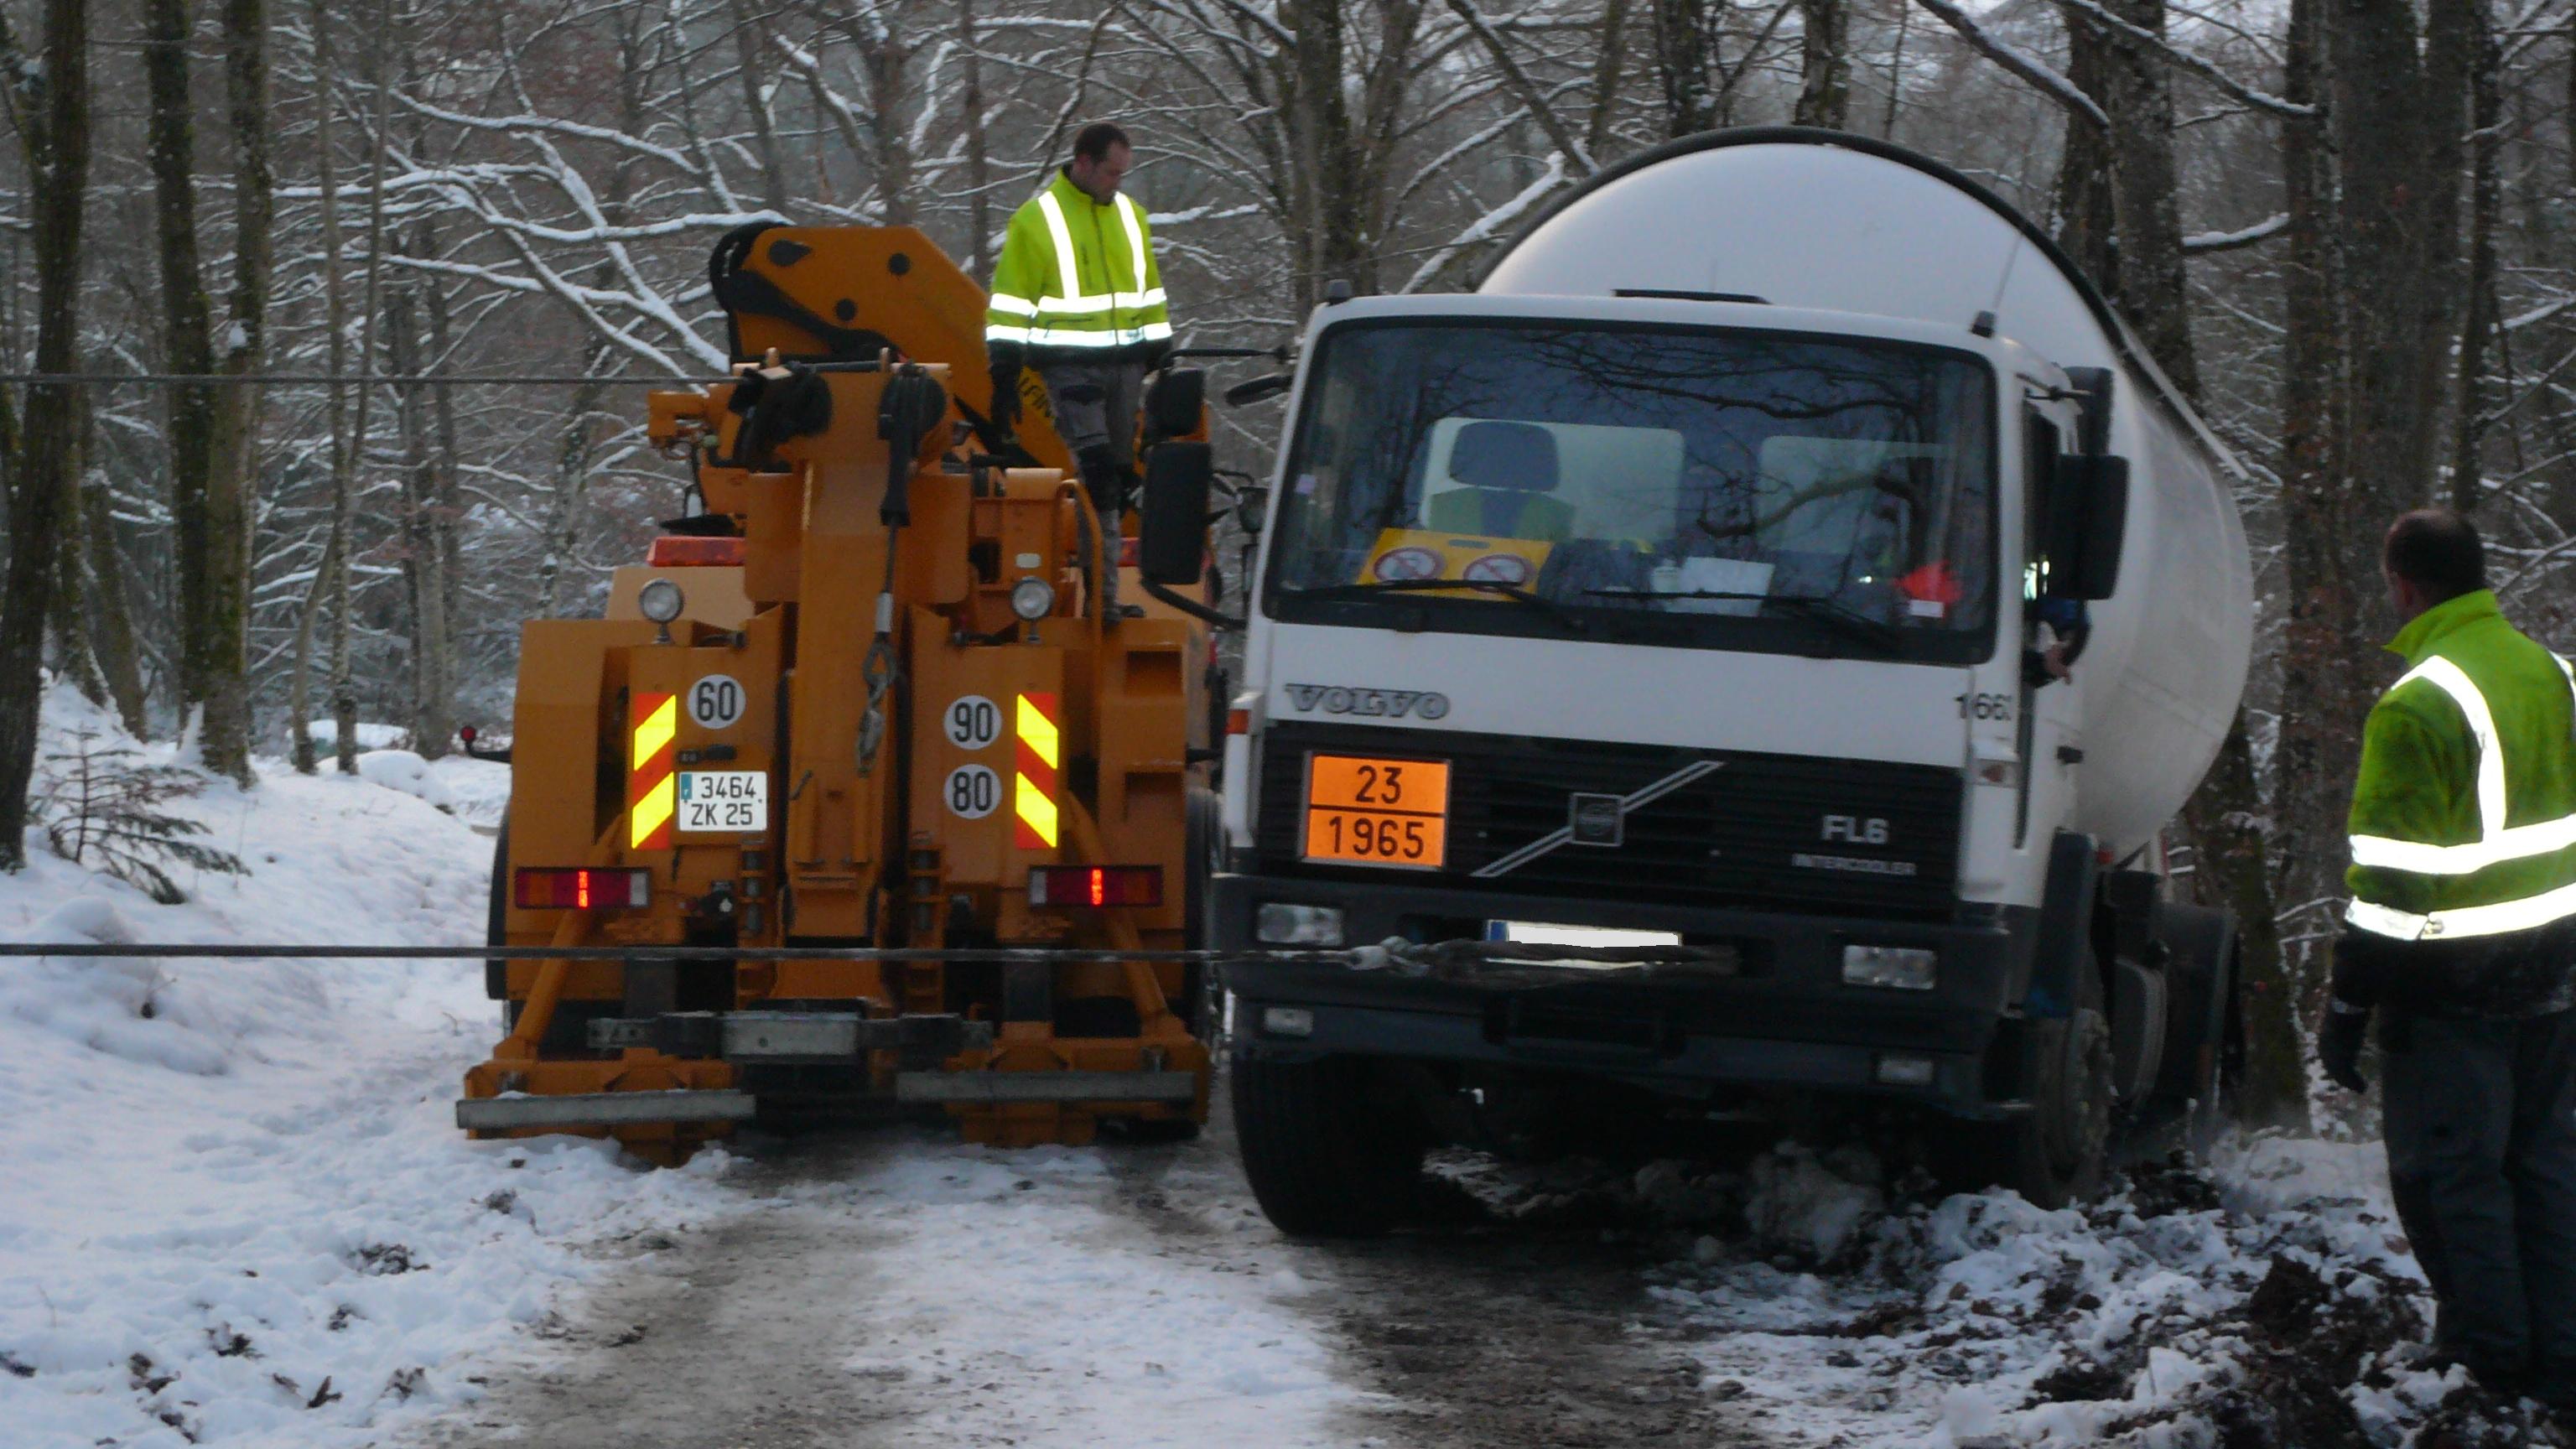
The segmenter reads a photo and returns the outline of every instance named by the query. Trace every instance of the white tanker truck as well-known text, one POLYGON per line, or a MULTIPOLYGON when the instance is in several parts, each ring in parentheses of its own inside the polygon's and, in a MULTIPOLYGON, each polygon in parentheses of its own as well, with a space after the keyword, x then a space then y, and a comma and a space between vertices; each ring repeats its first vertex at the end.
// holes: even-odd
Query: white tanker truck
POLYGON ((1403 1221, 1426 1147, 1508 1136, 1550 1110, 1608 1132, 1615 1117, 1724 1118, 1871 1099, 1921 1108, 1937 1158, 1965 1186, 1997 1181, 2051 1205, 2091 1191, 2116 1133, 2210 1100, 2233 1014, 2232 923, 2169 898, 2158 837, 2201 779, 2236 711, 2251 648, 2250 574, 2229 456, 2046 234, 1968 178, 1907 150, 1833 133, 1772 129, 1697 136, 1642 155, 1576 188, 1517 239, 1475 294, 1351 299, 1319 308, 1304 338, 1251 597, 1244 669, 1223 758, 1227 859, 1213 886, 1215 943, 1252 952, 1617 932, 1665 947, 1622 961, 1520 963, 1396 954, 1386 969, 1281 960, 1235 967, 1234 1109, 1247 1174, 1267 1215, 1294 1234, 1374 1233, 1403 1221))

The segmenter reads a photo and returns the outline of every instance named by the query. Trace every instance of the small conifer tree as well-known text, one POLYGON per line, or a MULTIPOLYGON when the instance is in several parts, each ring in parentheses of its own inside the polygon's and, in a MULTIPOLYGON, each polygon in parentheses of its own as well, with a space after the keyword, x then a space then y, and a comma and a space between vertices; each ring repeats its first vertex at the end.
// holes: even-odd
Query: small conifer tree
POLYGON ((177 904, 188 898, 163 867, 173 865, 224 874, 248 874, 239 857, 191 838, 209 833, 204 823, 165 812, 167 802, 197 796, 206 781, 181 767, 146 765, 132 746, 104 741, 96 730, 82 729, 64 747, 49 752, 34 806, 53 850, 65 860, 94 866, 145 891, 160 904, 177 904))

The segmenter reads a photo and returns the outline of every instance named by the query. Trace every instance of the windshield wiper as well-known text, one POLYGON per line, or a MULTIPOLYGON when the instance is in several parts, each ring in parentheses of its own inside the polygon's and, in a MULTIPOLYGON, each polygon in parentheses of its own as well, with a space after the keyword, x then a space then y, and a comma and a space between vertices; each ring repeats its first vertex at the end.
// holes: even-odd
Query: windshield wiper
POLYGON ((1399 593, 1465 589, 1513 601, 1533 609, 1574 633, 1588 632, 1588 621, 1538 594, 1520 586, 1489 580, 1404 579, 1364 581, 1308 587, 1281 588, 1282 596, 1322 600, 1364 597, 1381 593, 1399 593))
POLYGON ((1825 626, 1833 632, 1888 654, 1902 653, 1903 636, 1895 627, 1857 612, 1824 595, 1772 594, 1743 591, 1703 590, 1666 591, 1620 588, 1597 588, 1584 591, 1590 595, 1636 599, 1704 599, 1750 601, 1765 606, 1774 606, 1825 626))

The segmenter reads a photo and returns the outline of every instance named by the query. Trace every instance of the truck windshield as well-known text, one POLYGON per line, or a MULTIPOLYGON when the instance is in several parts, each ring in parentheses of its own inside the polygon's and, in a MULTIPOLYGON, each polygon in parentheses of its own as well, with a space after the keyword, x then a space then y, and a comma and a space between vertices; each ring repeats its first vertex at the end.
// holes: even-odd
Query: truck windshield
POLYGON ((1826 652, 1951 661, 1981 659, 1991 644, 1995 598, 1992 374, 1977 357, 1923 346, 1750 332, 1530 322, 1476 325, 1390 321, 1330 331, 1313 366, 1292 444, 1264 600, 1275 617, 1468 632, 1564 634, 1568 615, 1604 625, 1595 637, 1778 652, 1826 652), (1515 593, 1553 608, 1508 607, 1515 593))

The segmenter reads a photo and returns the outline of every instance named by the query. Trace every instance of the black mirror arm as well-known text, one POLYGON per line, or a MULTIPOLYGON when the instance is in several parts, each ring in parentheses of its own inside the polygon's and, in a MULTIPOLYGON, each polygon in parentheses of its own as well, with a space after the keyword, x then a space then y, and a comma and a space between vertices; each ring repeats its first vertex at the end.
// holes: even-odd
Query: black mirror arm
POLYGON ((1220 629, 1240 630, 1248 626, 1245 618, 1227 614, 1180 594, 1157 582, 1147 579, 1142 581, 1142 587, 1149 597, 1220 629))

